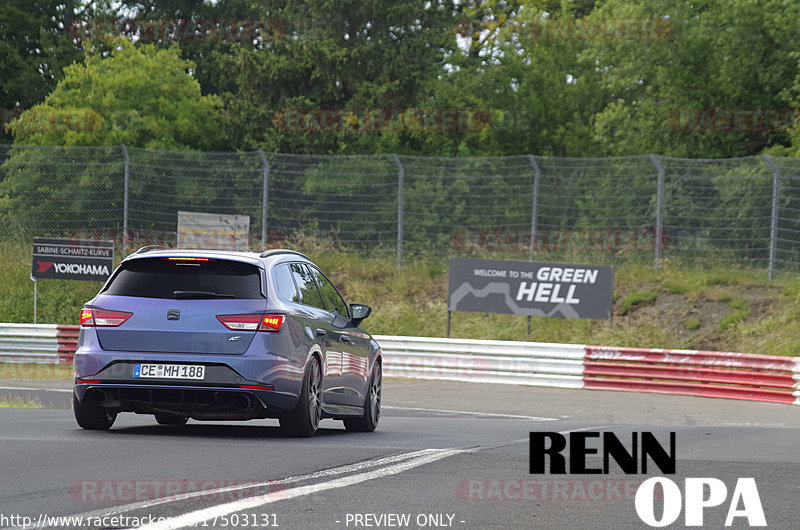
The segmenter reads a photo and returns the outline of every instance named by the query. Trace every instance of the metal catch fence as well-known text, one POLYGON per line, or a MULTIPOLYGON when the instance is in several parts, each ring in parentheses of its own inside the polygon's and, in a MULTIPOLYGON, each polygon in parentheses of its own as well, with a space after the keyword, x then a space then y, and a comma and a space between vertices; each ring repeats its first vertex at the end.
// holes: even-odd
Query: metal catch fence
POLYGON ((262 247, 288 240, 330 241, 354 251, 390 255, 399 262, 419 256, 479 256, 558 261, 581 259, 604 264, 637 259, 658 264, 668 259, 687 269, 722 265, 791 273, 800 272, 800 159, 763 156, 714 160, 681 159, 649 155, 608 158, 563 158, 528 155, 488 158, 433 158, 399 155, 349 156, 296 155, 258 152, 193 152, 134 149, 123 146, 89 147, 0 146, 0 241, 40 236, 110 238, 129 248, 140 243, 176 243, 177 211, 249 215, 251 246, 262 247))

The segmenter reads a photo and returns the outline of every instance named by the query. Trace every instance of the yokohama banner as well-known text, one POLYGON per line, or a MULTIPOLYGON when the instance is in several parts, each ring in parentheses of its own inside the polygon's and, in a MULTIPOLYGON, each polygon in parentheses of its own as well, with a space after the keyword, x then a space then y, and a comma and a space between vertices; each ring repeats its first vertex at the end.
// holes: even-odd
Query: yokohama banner
POLYGON ((114 262, 114 242, 101 240, 56 239, 44 238, 33 238, 33 253, 32 276, 37 279, 62 279, 92 281, 105 281, 110 275, 113 270, 114 262))

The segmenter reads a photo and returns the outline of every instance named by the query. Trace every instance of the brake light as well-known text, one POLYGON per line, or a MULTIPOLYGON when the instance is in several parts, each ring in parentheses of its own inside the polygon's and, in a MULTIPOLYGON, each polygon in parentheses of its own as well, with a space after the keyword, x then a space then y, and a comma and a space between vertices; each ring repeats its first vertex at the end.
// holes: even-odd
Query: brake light
POLYGON ((93 319, 93 313, 92 309, 88 308, 82 308, 80 315, 80 325, 85 325, 89 326, 94 324, 93 319))
POLYGON ((116 327, 122 324, 133 315, 133 313, 92 308, 82 308, 80 316, 80 325, 87 327, 91 326, 102 327, 116 327))
POLYGON ((207 258, 189 257, 168 257, 167 260, 170 261, 199 261, 204 262, 211 261, 207 258))
POLYGON ((264 331, 279 331, 283 321, 283 315, 264 315, 262 319, 260 325, 259 330, 264 331))
POLYGON ((273 391, 274 387, 271 385, 257 385, 239 384, 240 388, 246 389, 257 390, 268 390, 273 391))
POLYGON ((229 329, 236 331, 248 330, 249 331, 259 331, 276 332, 280 330, 284 319, 284 315, 262 314, 239 314, 237 315, 218 315, 217 319, 229 329))

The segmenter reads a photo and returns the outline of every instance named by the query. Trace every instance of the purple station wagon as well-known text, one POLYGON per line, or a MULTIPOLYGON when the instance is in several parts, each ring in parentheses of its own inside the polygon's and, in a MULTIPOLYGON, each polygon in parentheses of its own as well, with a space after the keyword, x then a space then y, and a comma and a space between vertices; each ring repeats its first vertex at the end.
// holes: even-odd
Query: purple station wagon
POLYGON ((380 413, 382 376, 380 347, 360 325, 372 309, 360 304, 347 305, 335 287, 310 259, 296 251, 277 249, 261 253, 202 250, 180 250, 145 247, 124 259, 97 295, 81 309, 81 331, 75 358, 74 415, 81 428, 96 430, 110 429, 120 411, 154 415, 158 424, 183 425, 189 420, 245 420, 263 418, 279 418, 281 429, 294 436, 313 436, 322 418, 342 419, 347 430, 371 432, 376 428, 380 413))

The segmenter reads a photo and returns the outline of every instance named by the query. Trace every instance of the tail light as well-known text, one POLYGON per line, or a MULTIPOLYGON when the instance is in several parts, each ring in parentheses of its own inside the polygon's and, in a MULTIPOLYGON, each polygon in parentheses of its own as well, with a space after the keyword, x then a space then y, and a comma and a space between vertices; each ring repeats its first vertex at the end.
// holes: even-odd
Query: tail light
POLYGON ((237 315, 218 315, 217 319, 229 329, 236 331, 258 331, 275 332, 279 331, 284 320, 284 315, 264 314, 239 314, 237 315))
POLYGON ((86 327, 90 326, 103 327, 116 327, 122 324, 133 315, 133 313, 92 308, 85 308, 81 309, 80 318, 80 325, 86 327))
POLYGON ((239 387, 244 389, 257 390, 270 390, 270 391, 274 390, 274 386, 272 385, 258 385, 240 384, 239 387))

